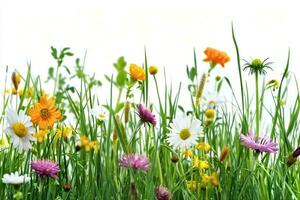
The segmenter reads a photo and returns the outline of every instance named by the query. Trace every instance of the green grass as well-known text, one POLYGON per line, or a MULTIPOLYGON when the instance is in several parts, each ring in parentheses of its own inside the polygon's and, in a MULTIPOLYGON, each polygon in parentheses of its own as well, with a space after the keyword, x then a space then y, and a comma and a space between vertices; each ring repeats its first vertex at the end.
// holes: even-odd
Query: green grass
MULTIPOLYGON (((289 154, 300 145, 299 130, 299 122, 300 102, 298 84, 289 71, 290 51, 288 51, 286 66, 282 67, 282 76, 277 89, 273 90, 267 87, 265 77, 257 75, 257 86, 254 94, 250 93, 248 84, 243 77, 248 73, 243 71, 237 39, 232 25, 232 34, 233 44, 236 51, 236 61, 231 57, 238 70, 239 86, 232 86, 231 77, 223 77, 217 82, 211 75, 205 87, 215 83, 215 92, 226 90, 228 95, 232 96, 233 101, 218 106, 215 119, 207 127, 206 109, 201 98, 199 107, 195 103, 197 90, 201 76, 198 70, 198 53, 194 50, 193 67, 187 67, 188 87, 184 89, 181 83, 167 80, 165 69, 159 68, 158 74, 154 76, 147 72, 149 68, 146 49, 143 66, 147 75, 145 81, 133 81, 128 74, 128 65, 123 57, 119 58, 114 65, 116 73, 99 80, 93 75, 86 74, 84 68, 85 59, 75 59, 75 69, 64 66, 64 59, 73 59, 74 55, 68 47, 59 51, 52 47, 51 52, 52 56, 57 62, 56 68, 49 68, 47 81, 34 77, 34 71, 28 63, 28 73, 22 76, 21 85, 26 95, 32 87, 34 93, 30 96, 14 94, 3 91, 1 124, 4 131, 6 127, 5 113, 8 107, 26 111, 36 103, 44 91, 55 97, 56 105, 63 114, 63 118, 50 129, 46 140, 41 143, 33 142, 31 151, 19 153, 11 144, 7 135, 9 145, 5 148, 1 143, 0 158, 0 178, 6 173, 17 171, 28 174, 31 178, 31 182, 21 185, 18 189, 0 182, 0 195, 2 199, 13 199, 17 191, 22 192, 24 199, 155 199, 155 188, 160 185, 167 187, 173 199, 226 199, 230 200, 241 199, 300 199, 300 183, 299 174, 300 170, 298 162, 288 168, 286 164, 289 154), (211 150, 206 153, 195 148, 191 148, 195 156, 210 163, 209 170, 199 170, 192 167, 192 160, 185 158, 180 150, 172 148, 166 141, 169 133, 169 128, 174 118, 183 113, 187 113, 198 118, 204 127, 205 138, 199 138, 199 142, 211 144, 211 150), (258 153, 240 144, 240 134, 258 128, 279 143, 279 150, 277 154, 258 153), (122 155, 129 153, 143 154, 149 157, 150 167, 146 173, 120 167, 118 161, 122 155), (30 162, 37 159, 47 159, 56 161, 61 168, 57 179, 37 176, 31 169, 30 162), (155 128, 151 125, 140 122, 136 107, 141 103, 152 109, 156 116, 158 124, 155 128), (97 120, 91 113, 91 109, 99 102, 103 103, 109 119, 104 123, 97 120), (99 149, 88 151, 84 148, 78 149, 79 135, 86 135, 90 140, 98 142, 99 149), (69 139, 55 138, 56 129, 71 125, 73 130, 69 139), (215 186, 210 183, 205 185, 201 181, 204 174, 210 175, 217 171, 219 185, 215 186), (203 184, 194 190, 187 189, 187 183, 191 179, 203 184), (219 161, 220 153, 226 145, 231 151, 223 162, 219 161), (293 83, 298 90, 290 92, 295 95, 295 99, 291 99, 287 92, 293 83), (99 94, 99 88, 109 86, 108 94, 99 94), (55 85, 53 90, 46 89, 51 82, 55 85), (63 188, 70 183, 71 189, 67 191, 63 188), (281 101, 286 99, 289 103, 283 106, 281 101), (117 136, 117 141, 112 142, 112 136, 117 136), (138 193, 132 192, 133 186, 138 193), (179 158, 176 163, 173 158, 179 158)), ((10 75, 6 69, 4 88, 11 88, 10 75)))

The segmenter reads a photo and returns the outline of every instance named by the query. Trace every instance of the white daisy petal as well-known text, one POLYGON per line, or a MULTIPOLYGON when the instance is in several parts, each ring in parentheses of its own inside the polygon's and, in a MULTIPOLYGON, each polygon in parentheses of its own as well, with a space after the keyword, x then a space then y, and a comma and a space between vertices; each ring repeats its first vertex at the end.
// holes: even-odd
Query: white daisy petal
POLYGON ((8 123, 8 128, 7 126, 6 131, 11 137, 11 141, 14 147, 18 149, 20 151, 24 150, 28 150, 31 148, 30 139, 31 141, 33 137, 32 135, 34 132, 34 128, 32 127, 31 118, 27 116, 23 110, 22 110, 18 113, 14 110, 10 108, 9 108, 6 115, 6 119, 8 123))
POLYGON ((202 129, 201 124, 199 120, 190 115, 191 116, 179 116, 174 119, 172 124, 170 126, 170 132, 168 136, 167 140, 170 145, 171 146, 176 149, 176 148, 185 149, 190 147, 196 144, 197 140, 200 135, 202 131, 202 129))

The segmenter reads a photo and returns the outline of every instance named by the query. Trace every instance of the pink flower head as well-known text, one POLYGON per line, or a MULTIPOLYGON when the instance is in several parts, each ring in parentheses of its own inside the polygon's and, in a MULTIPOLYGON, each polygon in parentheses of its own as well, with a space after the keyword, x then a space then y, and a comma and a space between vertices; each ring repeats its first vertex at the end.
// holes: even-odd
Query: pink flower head
POLYGON ((170 200, 170 193, 167 188, 162 186, 158 186, 155 190, 155 193, 157 200, 170 200))
POLYGON ((57 173, 60 171, 59 166, 58 164, 52 161, 48 160, 36 160, 31 162, 31 167, 38 175, 43 176, 48 176, 53 178, 57 178, 57 173))
POLYGON ((156 118, 154 114, 147 108, 141 104, 139 104, 138 107, 137 112, 138 110, 138 114, 140 118, 143 122, 151 123, 154 127, 156 124, 156 118))
POLYGON ((264 137, 260 137, 257 139, 256 140, 254 132, 250 130, 247 136, 241 134, 240 138, 241 142, 241 144, 247 147, 255 150, 259 152, 276 153, 278 150, 278 144, 274 142, 271 141, 271 139, 265 136, 264 137))
POLYGON ((138 170, 147 171, 149 166, 149 161, 147 157, 142 155, 123 155, 121 159, 119 161, 120 166, 128 168, 132 168, 134 170, 138 170))

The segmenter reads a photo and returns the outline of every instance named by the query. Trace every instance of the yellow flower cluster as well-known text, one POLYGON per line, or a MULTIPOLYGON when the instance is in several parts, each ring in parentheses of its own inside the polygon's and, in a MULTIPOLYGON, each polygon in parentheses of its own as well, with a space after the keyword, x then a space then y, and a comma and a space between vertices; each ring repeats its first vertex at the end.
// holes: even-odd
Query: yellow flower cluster
POLYGON ((202 160, 195 156, 192 161, 192 164, 193 168, 196 168, 200 170, 205 170, 209 169, 209 162, 205 160, 202 160))
POLYGON ((79 145, 82 149, 82 147, 85 148, 86 151, 88 152, 92 150, 94 150, 96 153, 99 149, 99 144, 97 140, 91 141, 87 136, 83 135, 81 136, 80 137, 80 143, 79 145))

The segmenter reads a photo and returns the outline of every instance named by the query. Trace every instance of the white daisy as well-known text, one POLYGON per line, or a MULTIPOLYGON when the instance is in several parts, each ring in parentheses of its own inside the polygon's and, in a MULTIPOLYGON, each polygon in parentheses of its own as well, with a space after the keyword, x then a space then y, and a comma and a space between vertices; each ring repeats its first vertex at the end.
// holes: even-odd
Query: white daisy
POLYGON ((197 139, 201 136, 203 136, 202 127, 199 120, 195 118, 192 116, 187 116, 183 115, 183 116, 176 117, 171 125, 170 131, 171 131, 168 136, 167 140, 170 144, 172 146, 175 148, 186 149, 196 144, 197 144, 197 139))
POLYGON ((29 176, 25 174, 23 175, 19 175, 19 173, 17 172, 9 174, 4 174, 3 178, 2 179, 3 183, 8 184, 17 185, 21 185, 19 184, 25 183, 30 181, 30 177, 29 176))
POLYGON ((101 121, 106 122, 108 119, 108 117, 105 111, 104 110, 103 106, 96 106, 91 109, 91 114, 97 119, 101 121))
POLYGON ((19 149, 19 151, 24 150, 28 150, 32 147, 30 141, 35 141, 35 139, 32 134, 33 134, 35 130, 32 126, 31 119, 29 116, 25 115, 25 113, 22 109, 19 113, 19 114, 14 110, 9 108, 6 115, 6 119, 8 123, 8 127, 6 128, 6 132, 10 134, 11 140, 12 143, 14 147, 19 149))
POLYGON ((208 109, 216 109, 220 106, 225 104, 227 101, 225 96, 222 96, 218 94, 220 93, 212 92, 208 92, 203 98, 203 106, 205 110, 208 109))

